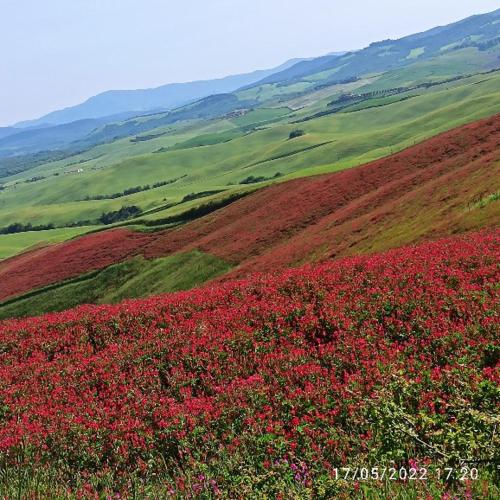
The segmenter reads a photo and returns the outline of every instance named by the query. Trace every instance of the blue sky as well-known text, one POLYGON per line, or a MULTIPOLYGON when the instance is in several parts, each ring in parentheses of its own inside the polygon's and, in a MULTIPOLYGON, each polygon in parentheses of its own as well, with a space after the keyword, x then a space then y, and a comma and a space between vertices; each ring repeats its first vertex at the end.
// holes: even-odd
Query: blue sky
POLYGON ((53 110, 76 104, 97 93, 111 89, 128 89, 153 87, 167 83, 217 77, 275 66, 290 58, 320 55, 328 52, 360 48, 376 40, 398 37, 455 21, 473 14, 491 11, 500 6, 498 0, 347 0, 15 0, 0 0, 0 126, 37 117, 53 110))

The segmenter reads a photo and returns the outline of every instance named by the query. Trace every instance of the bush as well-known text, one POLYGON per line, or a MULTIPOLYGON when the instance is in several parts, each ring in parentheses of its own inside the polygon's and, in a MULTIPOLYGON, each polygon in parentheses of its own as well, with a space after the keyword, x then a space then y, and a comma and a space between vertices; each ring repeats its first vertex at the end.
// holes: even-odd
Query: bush
POLYGON ((134 205, 132 206, 123 206, 120 210, 103 213, 99 219, 102 224, 110 224, 126 220, 134 217, 141 213, 141 209, 134 205))
POLYGON ((282 176, 283 175, 281 172, 277 172, 271 177, 259 176, 255 176, 251 175, 239 182, 239 184, 250 184, 263 182, 265 181, 274 179, 282 176))
POLYGON ((289 137, 289 139, 292 139, 305 135, 305 133, 303 130, 297 129, 290 132, 289 137))
POLYGON ((205 197, 222 192, 222 190, 214 190, 210 191, 206 191, 195 193, 191 193, 184 196, 181 202, 181 203, 194 200, 196 199, 205 197))

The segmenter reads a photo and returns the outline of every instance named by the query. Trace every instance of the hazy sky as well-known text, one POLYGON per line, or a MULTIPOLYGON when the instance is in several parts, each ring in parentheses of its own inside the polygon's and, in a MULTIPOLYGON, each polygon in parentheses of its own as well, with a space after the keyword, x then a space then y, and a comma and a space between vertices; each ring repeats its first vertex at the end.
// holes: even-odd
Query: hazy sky
POLYGON ((127 89, 153 87, 167 83, 217 77, 275 66, 290 58, 320 55, 329 52, 361 48, 373 41, 398 37, 441 25, 478 13, 488 12, 500 7, 498 0, 185 0, 0 0, 0 127, 21 120, 35 118, 53 110, 76 104, 97 93, 111 89, 127 89))

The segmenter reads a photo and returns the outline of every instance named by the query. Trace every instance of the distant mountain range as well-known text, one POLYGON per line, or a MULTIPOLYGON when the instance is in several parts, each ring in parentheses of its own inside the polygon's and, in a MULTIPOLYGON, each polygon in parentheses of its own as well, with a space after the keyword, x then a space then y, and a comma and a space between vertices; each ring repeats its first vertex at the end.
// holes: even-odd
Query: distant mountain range
POLYGON ((130 90, 111 90, 97 95, 78 105, 55 111, 35 120, 21 122, 16 124, 16 128, 50 125, 58 125, 84 119, 95 119, 113 116, 122 113, 132 113, 136 115, 148 112, 169 110, 197 100, 210 95, 228 93, 261 80, 277 72, 283 71, 296 64, 301 59, 292 59, 275 68, 264 70, 258 70, 250 73, 230 76, 224 78, 183 83, 173 83, 150 89, 130 90))
POLYGON ((78 140, 87 135, 97 128, 105 125, 111 121, 125 120, 136 114, 134 113, 123 113, 118 115, 114 115, 110 117, 97 119, 84 119, 78 120, 65 124, 34 127, 23 129, 8 127, 2 135, 2 129, 0 129, 0 157, 11 156, 32 152, 55 150, 67 147, 71 143, 78 140))
POLYGON ((18 129, 14 127, 0 127, 0 139, 1 139, 10 135, 12 135, 19 132, 19 129, 18 129))

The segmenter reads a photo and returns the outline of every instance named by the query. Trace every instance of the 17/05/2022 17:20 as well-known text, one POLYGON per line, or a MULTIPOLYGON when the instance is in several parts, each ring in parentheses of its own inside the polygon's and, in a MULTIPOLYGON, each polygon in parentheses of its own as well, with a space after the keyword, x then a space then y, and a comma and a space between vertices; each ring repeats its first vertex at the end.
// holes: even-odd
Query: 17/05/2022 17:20
POLYGON ((477 468, 465 466, 459 467, 448 467, 432 469, 425 467, 398 467, 376 466, 374 467, 347 467, 335 468, 333 472, 336 480, 353 481, 383 481, 387 480, 391 481, 424 481, 429 480, 433 476, 438 479, 446 481, 455 480, 465 481, 466 480, 475 480, 479 479, 479 472, 477 468))

